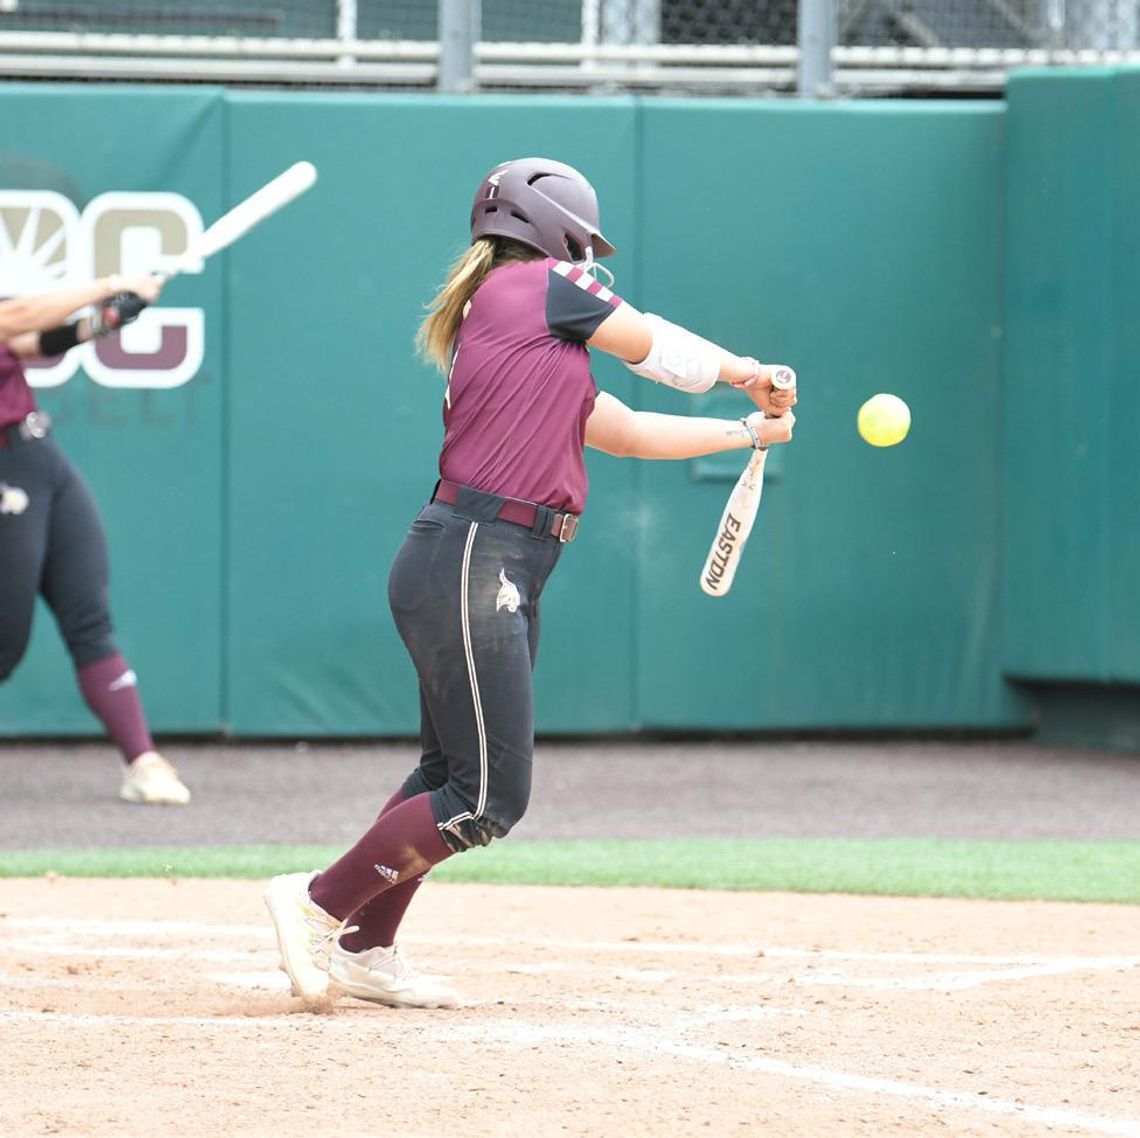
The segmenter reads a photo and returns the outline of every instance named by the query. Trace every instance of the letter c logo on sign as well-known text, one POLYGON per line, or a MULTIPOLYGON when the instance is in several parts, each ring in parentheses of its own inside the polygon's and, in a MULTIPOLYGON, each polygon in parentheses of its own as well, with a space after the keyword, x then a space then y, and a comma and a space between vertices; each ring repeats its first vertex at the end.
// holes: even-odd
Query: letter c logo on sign
MULTIPOLYGON (((190 200, 174 193, 107 192, 96 197, 80 212, 68 198, 54 191, 0 191, 0 296, 27 295, 98 277, 143 272, 182 252, 203 231, 202 218, 190 200)), ((199 372, 204 356, 204 311, 200 308, 166 306, 161 301, 121 331, 76 349, 59 359, 28 367, 29 382, 36 387, 63 385, 81 367, 96 384, 117 388, 174 388, 187 382, 199 372)))

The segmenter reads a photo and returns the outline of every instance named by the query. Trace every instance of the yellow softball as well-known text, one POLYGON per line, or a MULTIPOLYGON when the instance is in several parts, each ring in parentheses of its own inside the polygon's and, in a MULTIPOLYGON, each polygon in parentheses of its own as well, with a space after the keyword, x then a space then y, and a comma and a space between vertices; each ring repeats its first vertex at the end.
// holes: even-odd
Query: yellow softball
POLYGON ((879 393, 867 400, 859 410, 857 418, 858 432, 867 443, 877 447, 887 447, 895 445, 905 439, 911 424, 911 415, 908 405, 895 394, 879 393))

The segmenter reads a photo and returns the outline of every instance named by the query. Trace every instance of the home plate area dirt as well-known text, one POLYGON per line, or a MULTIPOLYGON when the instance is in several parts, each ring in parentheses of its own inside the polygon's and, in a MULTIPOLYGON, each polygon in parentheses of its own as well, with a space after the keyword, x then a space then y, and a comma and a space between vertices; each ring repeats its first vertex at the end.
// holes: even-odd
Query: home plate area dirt
POLYGON ((428 884, 405 922, 404 948, 420 967, 449 976, 466 1003, 456 1011, 398 1011, 344 997, 309 1007, 288 992, 257 882, 52 879, 0 881, 0 1086, 0 1134, 215 1138, 488 1135, 662 1136, 1107 1135, 1140 1138, 1140 912, 1135 907, 620 889, 605 890, 428 884))

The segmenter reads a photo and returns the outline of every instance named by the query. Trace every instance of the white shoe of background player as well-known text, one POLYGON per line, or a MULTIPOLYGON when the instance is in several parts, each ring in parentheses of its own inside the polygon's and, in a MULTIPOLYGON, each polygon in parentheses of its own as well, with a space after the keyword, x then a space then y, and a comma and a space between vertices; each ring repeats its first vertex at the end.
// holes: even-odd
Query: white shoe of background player
POLYGON ((120 788, 119 797, 126 802, 156 805, 184 805, 190 801, 190 791, 182 782, 176 769, 158 752, 148 751, 136 757, 125 769, 120 788))
POLYGON ((344 923, 326 912, 312 900, 309 894, 309 886, 318 871, 276 876, 271 879, 264 895, 265 903, 274 924, 283 967, 290 979, 294 994, 305 997, 322 996, 328 987, 329 954, 336 942, 336 938, 344 929, 344 923))
POLYGON ((444 985, 438 978, 419 973, 400 955, 396 947, 377 947, 354 953, 335 943, 330 953, 329 979, 332 984, 357 998, 393 1007, 436 1008, 455 1008, 460 1004, 456 993, 444 985))

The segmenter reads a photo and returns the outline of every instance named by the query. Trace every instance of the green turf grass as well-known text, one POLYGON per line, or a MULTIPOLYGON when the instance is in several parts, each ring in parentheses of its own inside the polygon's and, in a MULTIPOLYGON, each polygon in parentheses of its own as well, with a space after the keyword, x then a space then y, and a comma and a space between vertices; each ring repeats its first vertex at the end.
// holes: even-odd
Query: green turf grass
MULTIPOLYGON (((452 859, 438 867, 433 876, 442 881, 581 886, 651 886, 704 889, 778 891, 1140 903, 1140 842, 949 841, 925 839, 844 840, 770 839, 750 841, 685 840, 671 841, 502 842, 452 859)), ((226 848, 165 847, 58 851, 0 851, 0 877, 57 875, 81 877, 204 877, 264 879, 276 873, 323 867, 342 852, 341 847, 251 846, 226 848)))

